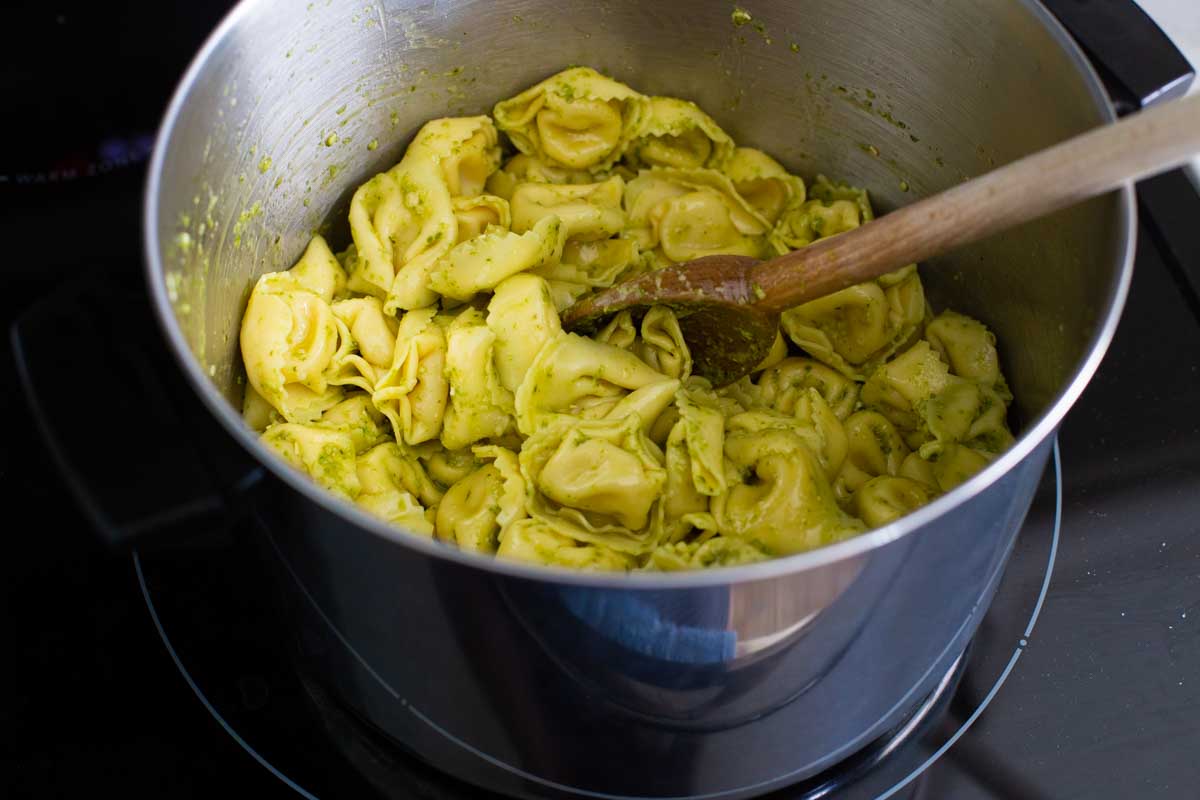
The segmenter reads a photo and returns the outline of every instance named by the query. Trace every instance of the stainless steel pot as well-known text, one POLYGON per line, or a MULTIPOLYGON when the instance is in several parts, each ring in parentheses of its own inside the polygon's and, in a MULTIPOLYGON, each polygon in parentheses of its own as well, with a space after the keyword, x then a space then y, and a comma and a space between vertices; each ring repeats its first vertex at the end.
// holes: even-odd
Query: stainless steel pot
POLYGON ((1134 234, 1133 193, 1127 188, 922 267, 931 300, 979 317, 995 330, 1014 395, 1018 443, 980 474, 928 506, 884 528, 822 550, 748 567, 684 575, 587 575, 494 561, 409 536, 326 494, 269 454, 240 420, 239 320, 255 276, 290 266, 314 229, 345 240, 345 204, 358 183, 396 162, 417 126, 435 116, 476 113, 570 63, 595 65, 647 92, 694 98, 738 141, 763 148, 805 177, 821 172, 868 187, 883 212, 1111 119, 1100 81, 1060 26, 1032 0, 932 3, 868 0, 747 3, 753 21, 736 26, 728 3, 469 1, 449 3, 244 0, 213 35, 188 71, 168 111, 150 169, 145 215, 150 287, 166 336, 195 389, 228 433, 271 471, 256 502, 268 555, 290 600, 305 665, 364 719, 436 765, 471 782, 529 796, 739 797, 814 775, 902 721, 958 658, 990 602, 1044 466, 1055 430, 1096 368, 1115 328, 1130 279, 1134 234))

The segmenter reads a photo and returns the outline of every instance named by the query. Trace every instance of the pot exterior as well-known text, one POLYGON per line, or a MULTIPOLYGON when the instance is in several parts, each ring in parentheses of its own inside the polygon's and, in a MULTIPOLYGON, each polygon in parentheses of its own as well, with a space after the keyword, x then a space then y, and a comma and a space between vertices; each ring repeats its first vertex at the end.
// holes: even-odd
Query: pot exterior
POLYGON ((513 578, 434 559, 368 535, 277 483, 264 490, 279 495, 258 503, 266 557, 273 565, 297 631, 302 662, 315 678, 339 695, 357 715, 444 771, 481 786, 531 797, 571 794, 664 797, 702 795, 747 796, 812 776, 893 728, 924 699, 963 650, 986 611, 1046 463, 1049 441, 996 484, 925 528, 860 557, 753 583, 681 589, 612 589, 513 578))

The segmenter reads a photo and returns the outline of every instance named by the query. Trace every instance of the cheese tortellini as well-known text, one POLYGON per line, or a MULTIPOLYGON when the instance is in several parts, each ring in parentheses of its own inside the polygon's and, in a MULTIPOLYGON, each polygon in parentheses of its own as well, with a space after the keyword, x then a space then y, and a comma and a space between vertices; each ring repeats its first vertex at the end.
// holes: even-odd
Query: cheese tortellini
POLYGON ((348 214, 350 239, 338 253, 318 234, 290 270, 262 275, 253 286, 242 322, 240 342, 247 381, 242 415, 265 445, 324 489, 403 531, 487 556, 572 569, 677 571, 749 564, 817 548, 890 523, 967 480, 1013 442, 1006 415, 1012 400, 993 334, 979 321, 953 311, 932 312, 915 265, 783 312, 772 351, 750 376, 720 387, 692 374, 692 357, 675 309, 658 306, 639 316, 623 311, 590 337, 563 331, 559 314, 582 295, 667 265, 718 253, 767 258, 855 228, 874 218, 866 191, 818 176, 810 185, 763 151, 737 144, 711 116, 684 99, 646 95, 587 67, 574 66, 495 106, 492 115, 433 119, 419 130, 400 162, 365 181, 352 196, 348 214))

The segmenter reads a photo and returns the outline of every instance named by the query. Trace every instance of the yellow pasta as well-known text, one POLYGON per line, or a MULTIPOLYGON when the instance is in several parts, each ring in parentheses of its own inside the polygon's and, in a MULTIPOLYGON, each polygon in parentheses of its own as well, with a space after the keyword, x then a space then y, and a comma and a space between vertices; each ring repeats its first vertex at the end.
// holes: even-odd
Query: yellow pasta
POLYGON ((774 226, 787 208, 800 206, 806 200, 806 189, 802 179, 787 172, 778 162, 762 151, 751 148, 738 147, 723 165, 722 170, 730 179, 738 193, 769 223, 774 226))
POLYGON ((637 135, 626 148, 625 158, 631 167, 670 167, 682 169, 705 167, 718 168, 728 160, 734 149, 734 143, 713 119, 691 102, 669 97, 651 97, 648 103, 645 121, 637 135))
POLYGON ((567 168, 524 153, 518 153, 513 156, 498 170, 491 175, 485 185, 487 191, 506 200, 511 200, 516 187, 523 183, 576 184, 592 183, 594 179, 592 173, 586 170, 567 168))
POLYGON ((500 383, 494 355, 495 333, 487 326, 483 312, 470 308, 457 316, 447 328, 444 373, 449 385, 449 402, 444 415, 441 441, 448 450, 457 450, 483 439, 494 439, 504 436, 513 426, 513 394, 500 383))
POLYGON ((512 220, 511 209, 508 200, 494 195, 481 194, 473 197, 457 197, 452 199, 452 206, 457 226, 456 245, 477 237, 491 229, 507 230, 511 228, 512 220))
POLYGON ((742 540, 773 556, 786 555, 826 545, 863 532, 867 526, 840 509, 818 459, 800 437, 791 430, 770 430, 732 433, 726 439, 725 454, 745 478, 712 502, 713 514, 721 534, 742 540))
POLYGON ((513 231, 522 232, 533 229, 536 223, 551 215, 558 217, 562 224, 565 238, 581 242, 607 239, 621 231, 625 224, 625 213, 621 206, 625 182, 618 175, 594 184, 558 185, 543 183, 523 183, 516 186, 511 197, 513 231))
MULTIPOLYGON (((710 497, 696 488, 686 426, 680 419, 672 427, 665 446, 664 465, 667 474, 663 498, 658 510, 658 540, 663 543, 672 543, 680 541, 695 527, 695 515, 708 513, 710 497)), ((723 456, 723 431, 719 453, 723 456)))
POLYGON ((931 499, 932 492, 923 483, 904 477, 880 476, 867 481, 854 495, 854 507, 856 515, 869 525, 876 527, 884 525, 925 504, 931 499))
POLYGON ((497 126, 509 136, 514 146, 522 152, 567 168, 598 170, 608 169, 620 156, 626 145, 641 128, 647 112, 649 99, 624 85, 586 67, 576 67, 564 71, 512 98, 496 104, 493 113, 497 126))
MULTIPOLYGON (((356 498, 357 504, 385 520, 421 535, 433 535, 433 523, 418 497, 425 483, 418 478, 419 467, 408 462, 394 442, 384 442, 357 459, 356 472, 361 489, 356 498)), ((440 493, 436 493, 436 498, 440 500, 440 493)), ((426 502, 437 502, 427 498, 426 502)))
POLYGON ((650 535, 650 520, 667 478, 660 450, 641 432, 638 417, 628 416, 618 420, 560 420, 539 430, 523 444, 520 456, 521 470, 529 482, 529 513, 569 537, 632 554, 646 553, 656 543, 650 535))
POLYGON ((348 215, 350 239, 337 254, 317 235, 290 270, 262 275, 252 288, 239 335, 247 379, 242 416, 266 446, 321 487, 399 529, 489 557, 581 570, 690 570, 749 564, 818 548, 891 523, 966 481, 1014 442, 1006 416, 1012 401, 995 337, 983 323, 954 311, 930 309, 916 264, 783 312, 773 347, 752 374, 723 387, 692 374, 692 358, 675 308, 618 313, 590 337, 564 332, 559 314, 580 297, 646 271, 716 253, 770 257, 852 229, 874 218, 867 191, 817 176, 808 184, 762 150, 737 145, 705 111, 683 99, 645 95, 592 69, 575 66, 495 105, 492 115, 435 119, 420 128, 400 162, 366 180, 352 196, 348 215))
POLYGON ((910 266, 873 281, 868 281, 786 311, 781 316, 781 326, 795 344, 813 357, 856 380, 863 380, 873 372, 875 367, 918 336, 926 313, 924 291, 915 267, 910 266))
POLYGON ((283 457, 289 463, 305 472, 317 483, 329 491, 351 500, 358 496, 361 487, 357 473, 356 456, 353 437, 347 432, 297 423, 282 423, 271 426, 262 436, 263 443, 283 457))
POLYGON ((527 437, 541 427, 562 417, 592 419, 603 418, 628 392, 668 379, 628 351, 570 333, 562 333, 542 346, 515 395, 515 407, 518 430, 527 437))
POLYGON ((627 184, 624 203, 628 213, 627 235, 635 240, 643 251, 654 252, 667 263, 684 262, 707 255, 724 254, 759 256, 764 255, 765 239, 770 227, 764 218, 737 192, 729 178, 716 170, 656 168, 645 170, 627 184))
POLYGON ((474 447, 475 456, 491 460, 453 484, 446 493, 437 510, 437 537, 455 542, 462 549, 493 553, 499 548, 498 534, 512 523, 526 517, 525 505, 526 487, 515 455, 501 446, 474 447))
POLYGON ((619 278, 632 272, 640 264, 640 252, 635 240, 624 238, 611 238, 591 241, 570 240, 564 246, 559 263, 540 268, 535 271, 549 280, 577 285, 585 291, 590 288, 607 288, 617 282, 619 278))
POLYGON ((548 523, 536 518, 527 518, 509 525, 502 533, 498 556, 511 560, 543 565, 559 566, 582 570, 615 571, 626 571, 636 566, 636 561, 630 556, 602 545, 583 542, 561 533, 548 523))
POLYGON ((335 303, 331 306, 343 344, 335 355, 332 364, 333 373, 329 383, 353 386, 371 393, 378 378, 392 364, 398 323, 394 317, 385 313, 378 298, 370 296, 343 300, 335 303))
POLYGON ((429 308, 407 312, 399 323, 392 367, 379 379, 372 396, 373 403, 391 422, 397 441, 413 446, 440 435, 448 397, 448 385, 444 372, 446 360, 446 335, 436 316, 436 309, 429 308))
POLYGON ((386 423, 382 415, 374 406, 369 395, 361 393, 356 394, 340 402, 324 413, 316 424, 321 427, 339 431, 349 434, 356 454, 361 456, 365 452, 390 438, 386 423))
POLYGON ((492 290, 504 279, 523 271, 539 268, 559 260, 565 239, 565 229, 557 216, 550 215, 541 219, 526 233, 518 234, 494 227, 483 234, 460 244, 449 250, 430 270, 427 278, 429 287, 444 296, 459 300, 469 300, 479 292, 492 290))
POLYGON ((529 274, 517 274, 499 283, 488 305, 487 326, 495 334, 494 359, 500 383, 510 392, 515 392, 524 381, 526 373, 544 344, 561 334, 561 324, 551 296, 549 287, 542 278, 529 274))
POLYGON ((249 384, 285 421, 300 423, 312 421, 342 398, 341 388, 329 382, 331 366, 339 349, 339 334, 333 313, 327 301, 287 273, 268 273, 260 278, 252 291, 242 322, 240 337, 242 355, 249 384))

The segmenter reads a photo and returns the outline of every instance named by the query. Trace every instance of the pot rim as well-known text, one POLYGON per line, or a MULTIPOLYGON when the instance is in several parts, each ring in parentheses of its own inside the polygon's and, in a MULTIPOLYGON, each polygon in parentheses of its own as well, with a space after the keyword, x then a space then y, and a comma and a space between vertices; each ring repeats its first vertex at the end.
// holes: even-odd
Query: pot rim
MULTIPOLYGON (((143 238, 147 282, 157 320, 179 365, 208 410, 240 445, 279 479, 311 501, 372 534, 428 556, 502 576, 586 587, 646 590, 686 590, 774 579, 861 556, 913 533, 989 488, 1054 434, 1095 373, 1114 336, 1131 284, 1137 225, 1135 195, 1131 181, 1104 197, 1118 197, 1120 272, 1106 311, 1094 332, 1087 355, 1058 397, 1008 449, 980 472, 932 502, 887 525, 846 540, 809 551, 742 566, 678 572, 586 572, 560 567, 527 564, 461 550, 456 546, 406 532, 320 487, 262 444, 204 372, 186 340, 168 296, 158 228, 160 180, 167 149, 182 109, 210 56, 255 4, 255 0, 241 0, 206 39, 176 88, 157 133, 144 189, 143 238)), ((1075 65, 1104 124, 1117 118, 1100 78, 1073 38, 1037 0, 1019 0, 1020 4, 1043 25, 1075 65)))

